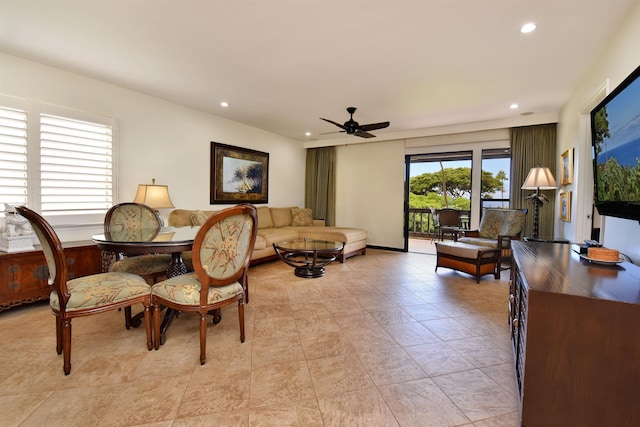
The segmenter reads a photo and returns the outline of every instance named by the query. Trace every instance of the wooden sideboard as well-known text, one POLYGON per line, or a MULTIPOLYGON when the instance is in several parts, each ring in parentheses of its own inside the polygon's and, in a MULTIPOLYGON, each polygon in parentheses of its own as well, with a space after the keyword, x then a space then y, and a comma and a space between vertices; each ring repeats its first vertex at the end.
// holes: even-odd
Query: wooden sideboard
POLYGON ((519 242, 513 241, 513 273, 509 301, 509 313, 517 384, 520 397, 521 425, 526 427, 581 426, 640 426, 640 400, 637 395, 640 388, 640 267, 627 262, 616 265, 596 265, 580 258, 571 244, 519 242))
MULTIPOLYGON (((37 246, 35 250, 13 253, 0 253, 0 311, 19 305, 44 299, 48 299, 50 290, 47 283, 48 269, 43 252, 37 246)), ((71 242, 63 244, 65 254, 67 258, 68 272, 69 279, 84 276, 101 272, 101 252, 94 243, 87 241, 71 242)))

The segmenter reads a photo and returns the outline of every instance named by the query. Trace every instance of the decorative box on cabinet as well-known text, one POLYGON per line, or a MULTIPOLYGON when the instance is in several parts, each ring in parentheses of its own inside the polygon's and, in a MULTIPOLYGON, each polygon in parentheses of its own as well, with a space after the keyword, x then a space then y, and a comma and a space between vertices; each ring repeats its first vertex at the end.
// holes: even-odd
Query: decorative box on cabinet
MULTIPOLYGON (((0 253, 0 311, 19 305, 44 299, 48 299, 50 291, 47 284, 48 270, 43 252, 37 246, 35 250, 13 253, 0 253)), ((67 257, 68 273, 69 278, 80 277, 101 272, 101 252, 93 242, 82 241, 84 242, 71 242, 62 244, 67 257)))
POLYGON ((509 310, 517 385, 520 397, 521 425, 527 427, 580 426, 612 426, 640 426, 640 401, 637 396, 640 385, 640 267, 630 263, 615 265, 596 265, 583 260, 567 244, 513 242, 513 278, 510 291, 509 310))

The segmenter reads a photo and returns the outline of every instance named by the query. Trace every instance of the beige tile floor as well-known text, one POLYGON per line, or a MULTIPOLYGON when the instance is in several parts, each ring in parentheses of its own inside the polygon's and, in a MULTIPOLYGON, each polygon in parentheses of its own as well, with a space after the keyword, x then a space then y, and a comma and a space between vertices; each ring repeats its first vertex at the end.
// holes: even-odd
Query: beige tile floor
POLYGON ((478 285, 472 277, 443 268, 434 273, 435 256, 369 249, 366 256, 356 256, 343 263, 330 264, 325 278, 296 279, 291 268, 276 260, 250 269, 251 301, 246 307, 246 343, 239 343, 236 305, 224 309, 222 323, 209 326, 207 364, 199 366, 198 317, 184 314, 175 320, 160 351, 146 351, 144 329, 124 329, 123 313, 113 312, 73 320, 72 373, 64 377, 61 357, 55 353, 54 319, 44 302, 0 312, 0 426, 399 426, 518 426, 518 414, 507 320, 508 271, 497 281, 487 274, 478 285))

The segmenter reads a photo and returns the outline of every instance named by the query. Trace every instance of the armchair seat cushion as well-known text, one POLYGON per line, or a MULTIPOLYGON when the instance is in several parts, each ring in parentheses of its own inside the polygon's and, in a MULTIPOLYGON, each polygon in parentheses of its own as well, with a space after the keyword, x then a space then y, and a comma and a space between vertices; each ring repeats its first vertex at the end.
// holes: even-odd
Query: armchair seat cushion
MULTIPOLYGON (((478 237, 461 237, 463 238, 458 238, 457 242, 464 243, 479 246, 494 248, 498 248, 498 240, 493 239, 489 239, 478 237)), ((504 242, 503 245, 504 247, 504 242)))
MULTIPOLYGON (((200 296, 201 284, 197 277, 196 273, 188 273, 183 275, 177 276, 155 284, 152 289, 152 294, 159 296, 169 301, 182 305, 198 306, 200 303, 200 296)), ((242 285, 237 281, 231 284, 217 287, 213 286, 209 286, 208 304, 213 304, 219 301, 227 300, 243 293, 244 291, 242 285)))
MULTIPOLYGON (((66 307, 67 312, 105 306, 125 301, 137 296, 148 294, 150 295, 151 287, 142 277, 134 274, 118 272, 108 272, 77 278, 67 282, 67 287, 71 295, 66 307)), ((56 311, 60 310, 59 298, 57 292, 53 291, 50 295, 50 307, 56 311)))

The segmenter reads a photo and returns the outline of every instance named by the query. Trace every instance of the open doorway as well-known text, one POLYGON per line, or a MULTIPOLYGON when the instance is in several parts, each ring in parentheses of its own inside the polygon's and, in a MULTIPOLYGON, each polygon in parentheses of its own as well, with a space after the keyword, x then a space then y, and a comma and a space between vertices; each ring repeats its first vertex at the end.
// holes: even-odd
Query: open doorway
MULTIPOLYGON (((449 207, 460 210, 460 218, 459 229, 468 229, 471 225, 474 214, 476 227, 480 220, 484 208, 500 208, 509 209, 511 157, 510 148, 478 149, 467 151, 406 155, 406 167, 408 179, 406 190, 406 212, 405 225, 406 247, 409 252, 435 254, 435 234, 437 226, 434 216, 438 209, 449 207), (481 171, 473 171, 474 167, 480 166, 481 171)), ((450 235, 443 238, 451 238, 450 235)))
POLYGON ((472 151, 467 151, 412 155, 406 157, 409 178, 407 199, 408 203, 408 214, 406 219, 407 235, 408 239, 407 246, 409 252, 435 254, 435 247, 434 243, 438 226, 437 212, 444 208, 452 208, 460 210, 460 226, 468 225, 470 218, 471 195, 472 181, 471 175, 472 163, 472 151))

